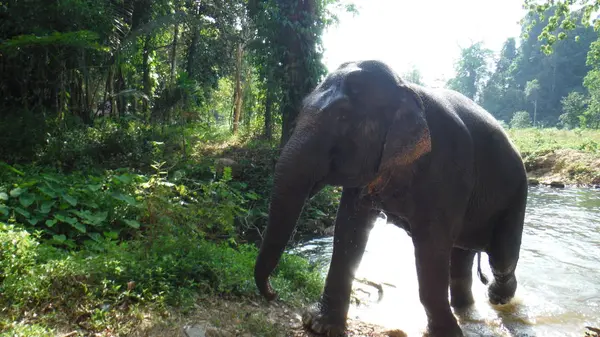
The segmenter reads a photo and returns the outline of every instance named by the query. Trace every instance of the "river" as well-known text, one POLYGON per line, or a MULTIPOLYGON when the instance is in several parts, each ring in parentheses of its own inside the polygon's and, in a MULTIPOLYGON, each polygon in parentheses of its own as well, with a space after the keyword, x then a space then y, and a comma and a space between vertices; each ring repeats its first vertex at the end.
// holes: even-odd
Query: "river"
MULTIPOLYGON (((487 300, 487 289, 476 276, 476 260, 473 269, 473 290, 475 305, 467 312, 456 316, 466 336, 583 336, 586 325, 600 327, 600 189, 567 188, 557 189, 541 186, 530 187, 520 261, 516 272, 519 285, 515 298, 507 306, 493 307, 487 300)), ((361 300, 360 305, 353 304, 348 315, 370 323, 378 324, 390 329, 399 329, 411 336, 421 336, 426 324, 425 312, 419 301, 412 242, 404 231, 380 218, 372 230, 364 257, 357 271, 357 279, 366 279, 383 285, 383 297, 378 301, 378 290, 355 280, 355 296, 361 300)), ((332 251, 332 237, 326 237, 303 242, 291 251, 320 264, 323 275, 327 273, 332 251)), ((482 254, 482 270, 491 280, 492 276, 486 254, 482 254)))

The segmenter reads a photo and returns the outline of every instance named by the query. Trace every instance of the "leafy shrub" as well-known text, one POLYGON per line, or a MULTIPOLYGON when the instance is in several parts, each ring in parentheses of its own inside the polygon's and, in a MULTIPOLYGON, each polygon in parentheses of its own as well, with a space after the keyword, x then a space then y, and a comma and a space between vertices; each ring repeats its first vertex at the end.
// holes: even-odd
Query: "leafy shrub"
MULTIPOLYGON (((68 317, 80 317, 83 307, 94 313, 102 312, 106 315, 123 314, 123 308, 135 303, 150 302, 160 305, 191 305, 196 294, 230 296, 258 296, 253 279, 253 268, 257 253, 256 247, 249 245, 232 246, 225 242, 217 243, 207 241, 185 227, 164 227, 157 239, 151 242, 136 239, 125 243, 103 242, 103 252, 99 253, 84 250, 67 252, 40 242, 38 237, 29 233, 16 224, 0 223, 0 276, 0 303, 5 309, 7 322, 23 316, 32 323, 43 323, 45 319, 51 319, 50 312, 59 313, 68 317)), ((316 301, 322 288, 322 278, 305 260, 296 256, 284 255, 273 277, 273 281, 283 300, 296 302, 316 301)), ((0 326, 11 324, 0 320, 0 326)))
POLYGON ((165 138, 161 137, 151 127, 134 120, 116 122, 109 120, 101 120, 91 127, 84 125, 79 125, 67 130, 58 130, 52 134, 48 134, 45 146, 38 148, 38 164, 57 167, 68 171, 92 168, 106 168, 115 169, 119 167, 146 168, 156 159, 161 159, 162 153, 161 145, 164 145, 165 138))
POLYGON ((518 111, 516 112, 515 112, 510 122, 511 129, 512 128, 518 129, 522 128, 526 128, 530 126, 531 126, 531 121, 529 113, 526 111, 518 111))
POLYGON ((140 223, 135 219, 141 204, 133 195, 135 183, 141 181, 144 177, 123 171, 113 172, 105 176, 91 176, 74 173, 68 176, 51 173, 22 173, 12 177, 10 184, 0 187, 0 221, 14 221, 25 224, 32 229, 39 230, 53 243, 73 248, 79 243, 90 244, 100 241, 104 238, 115 239, 128 233, 133 229, 139 229, 140 223))

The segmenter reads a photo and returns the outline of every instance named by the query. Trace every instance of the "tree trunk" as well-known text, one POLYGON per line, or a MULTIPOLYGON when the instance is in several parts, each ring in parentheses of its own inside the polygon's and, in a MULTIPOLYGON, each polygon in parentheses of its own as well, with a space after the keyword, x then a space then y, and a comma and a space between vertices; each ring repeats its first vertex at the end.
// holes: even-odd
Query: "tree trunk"
POLYGON ((173 43, 172 41, 171 51, 170 72, 170 82, 173 83, 175 82, 176 68, 176 59, 177 47, 179 31, 179 24, 175 24, 174 30, 173 43))
POLYGON ((82 113, 84 117, 84 121, 88 124, 90 124, 92 120, 91 116, 92 106, 92 90, 90 81, 89 70, 87 66, 87 59, 85 49, 82 49, 82 56, 84 79, 84 97, 82 109, 82 113))
POLYGON ((537 117, 537 100, 538 99, 534 100, 534 112, 533 121, 533 125, 535 128, 537 117))
MULTIPOLYGON (((143 49, 143 58, 142 62, 143 74, 143 91, 145 95, 149 98, 151 97, 150 70, 149 58, 151 38, 150 35, 147 35, 144 40, 143 49)), ((149 107, 148 100, 143 99, 143 112, 147 119, 149 115, 149 107)))
POLYGON ((292 4, 288 1, 278 0, 278 5, 280 9, 284 9, 287 19, 292 23, 281 28, 279 34, 279 38, 283 43, 287 51, 283 61, 285 76, 285 84, 282 88, 287 97, 283 99, 282 106, 282 131, 280 145, 280 150, 286 144, 294 128, 296 119, 298 115, 301 102, 303 98, 311 89, 317 83, 311 83, 316 80, 313 75, 313 65, 308 62, 310 55, 314 50, 316 40, 311 28, 315 21, 316 1, 312 0, 297 1, 292 4))
POLYGON ((272 140, 272 116, 273 94, 273 90, 271 86, 267 84, 266 96, 265 101, 265 105, 264 128, 264 134, 266 139, 270 141, 272 140))
POLYGON ((243 51, 243 47, 241 43, 238 46, 236 56, 236 69, 235 80, 234 105, 233 128, 233 134, 237 134, 239 127, 239 122, 241 113, 242 103, 242 90, 241 81, 242 67, 243 51))

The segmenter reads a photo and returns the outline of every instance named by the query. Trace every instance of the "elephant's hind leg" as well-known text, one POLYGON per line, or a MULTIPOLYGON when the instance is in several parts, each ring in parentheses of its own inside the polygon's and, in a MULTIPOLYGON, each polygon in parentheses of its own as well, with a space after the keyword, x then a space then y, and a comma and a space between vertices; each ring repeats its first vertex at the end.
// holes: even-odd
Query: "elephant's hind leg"
POLYGON ((379 212, 370 208, 368 203, 359 201, 359 190, 344 188, 336 218, 332 258, 321 300, 306 311, 303 316, 304 326, 316 333, 331 336, 343 335, 345 330, 345 323, 349 307, 352 284, 354 279, 354 274, 362 258, 368 239, 370 231, 373 227, 379 212))
POLYGON ((453 308, 466 308, 474 303, 471 287, 472 287, 472 270, 474 257, 477 252, 458 248, 453 248, 451 253, 450 272, 450 293, 451 299, 450 303, 453 308))
POLYGON ((515 272, 519 258, 521 245, 526 203, 526 192, 522 200, 518 200, 515 206, 507 209, 496 225, 488 251, 490 265, 494 278, 494 280, 488 289, 489 301, 493 304, 506 304, 514 297, 517 287, 517 283, 515 272))

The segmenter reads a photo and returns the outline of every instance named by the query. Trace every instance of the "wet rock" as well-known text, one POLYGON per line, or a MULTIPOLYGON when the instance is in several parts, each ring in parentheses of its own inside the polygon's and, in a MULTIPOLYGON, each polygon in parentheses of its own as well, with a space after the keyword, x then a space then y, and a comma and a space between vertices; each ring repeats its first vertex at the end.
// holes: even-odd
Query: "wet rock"
POLYGON ((204 326, 200 325, 194 325, 192 326, 185 326, 183 329, 184 335, 187 337, 206 337, 206 330, 204 326))
POLYGON ((540 184, 539 180, 533 178, 529 178, 528 180, 528 184, 532 186, 536 186, 540 184))
POLYGON ((562 182, 558 181, 551 181, 549 185, 551 186, 549 187, 560 188, 564 188, 565 186, 566 185, 562 182))

